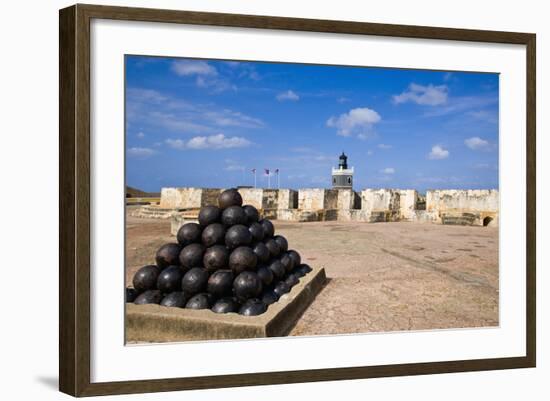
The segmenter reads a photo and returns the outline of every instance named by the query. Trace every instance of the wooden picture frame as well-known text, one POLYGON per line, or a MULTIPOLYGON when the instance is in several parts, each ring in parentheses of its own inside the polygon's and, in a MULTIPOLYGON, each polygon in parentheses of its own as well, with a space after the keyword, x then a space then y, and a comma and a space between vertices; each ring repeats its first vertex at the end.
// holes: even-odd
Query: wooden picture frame
POLYGON ((535 100, 536 38, 535 34, 337 21, 181 11, 85 5, 77 5, 60 10, 59 18, 60 36, 60 101, 59 105, 60 141, 60 189, 59 214, 60 218, 59 317, 59 391, 75 396, 85 396, 228 387, 351 379, 534 367, 536 362, 536 171, 535 131, 536 111, 535 100), (527 93, 527 108, 526 131, 527 135, 526 252, 525 270, 526 278, 526 357, 517 357, 358 367, 338 368, 198 377, 92 383, 90 379, 90 209, 90 21, 95 18, 102 19, 234 27, 367 35, 525 45, 526 49, 527 93))

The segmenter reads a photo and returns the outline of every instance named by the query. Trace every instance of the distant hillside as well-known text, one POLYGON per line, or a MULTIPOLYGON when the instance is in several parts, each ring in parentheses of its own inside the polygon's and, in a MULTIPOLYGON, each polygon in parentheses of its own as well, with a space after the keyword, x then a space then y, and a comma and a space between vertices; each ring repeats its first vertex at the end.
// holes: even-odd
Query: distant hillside
POLYGON ((144 197, 160 197, 160 193, 155 193, 147 192, 128 186, 126 186, 126 198, 132 198, 139 197, 137 198, 144 197))

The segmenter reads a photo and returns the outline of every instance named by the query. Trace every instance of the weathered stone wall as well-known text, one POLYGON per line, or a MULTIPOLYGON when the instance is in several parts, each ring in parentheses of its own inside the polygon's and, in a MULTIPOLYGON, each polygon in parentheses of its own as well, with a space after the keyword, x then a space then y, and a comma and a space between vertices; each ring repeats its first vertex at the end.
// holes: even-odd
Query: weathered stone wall
POLYGON ((437 211, 441 212, 458 210, 463 211, 488 211, 497 212, 499 209, 499 192, 496 190, 428 190, 426 196, 426 211, 437 211))
POLYGON ((206 189, 189 187, 187 188, 162 188, 161 193, 160 208, 199 208, 213 202, 217 204, 217 198, 221 190, 219 189, 206 189))
POLYGON ((259 209, 263 209, 263 189, 259 188, 239 188, 238 190, 241 195, 243 199, 243 205, 251 205, 259 209))
POLYGON ((278 192, 278 209, 298 209, 298 192, 294 190, 288 189, 279 189, 278 192))
POLYGON ((305 210, 338 209, 338 190, 334 190, 315 188, 309 188, 307 189, 300 189, 298 192, 298 209, 305 210))
POLYGON ((416 205, 418 201, 418 192, 415 190, 408 189, 404 190, 399 190, 399 201, 400 219, 408 221, 412 221, 415 217, 415 213, 416 205))
POLYGON ((339 210, 360 209, 361 202, 359 197, 356 192, 351 189, 339 189, 337 196, 337 209, 339 210))

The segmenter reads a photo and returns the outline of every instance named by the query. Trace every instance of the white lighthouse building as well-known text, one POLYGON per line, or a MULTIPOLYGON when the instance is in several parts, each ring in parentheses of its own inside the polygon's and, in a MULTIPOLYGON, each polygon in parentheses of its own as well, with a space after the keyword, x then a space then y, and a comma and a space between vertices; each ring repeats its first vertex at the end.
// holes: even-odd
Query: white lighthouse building
POLYGON ((354 167, 348 168, 347 157, 343 151, 339 158, 339 164, 338 168, 332 168, 332 185, 333 189, 352 189, 353 185, 353 181, 354 167))

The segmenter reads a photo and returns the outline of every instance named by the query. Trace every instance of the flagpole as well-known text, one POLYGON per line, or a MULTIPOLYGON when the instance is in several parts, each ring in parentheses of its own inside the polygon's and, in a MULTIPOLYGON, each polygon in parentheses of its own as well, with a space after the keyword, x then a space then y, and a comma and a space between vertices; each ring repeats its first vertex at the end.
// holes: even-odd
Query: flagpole
POLYGON ((267 176, 268 174, 268 189, 270 189, 270 172, 268 172, 267 176))
POLYGON ((256 169, 254 169, 254 187, 255 189, 257 185, 255 184, 257 184, 256 181, 256 169))
POLYGON ((280 188, 280 171, 281 170, 277 169, 277 184, 279 190, 280 188))

